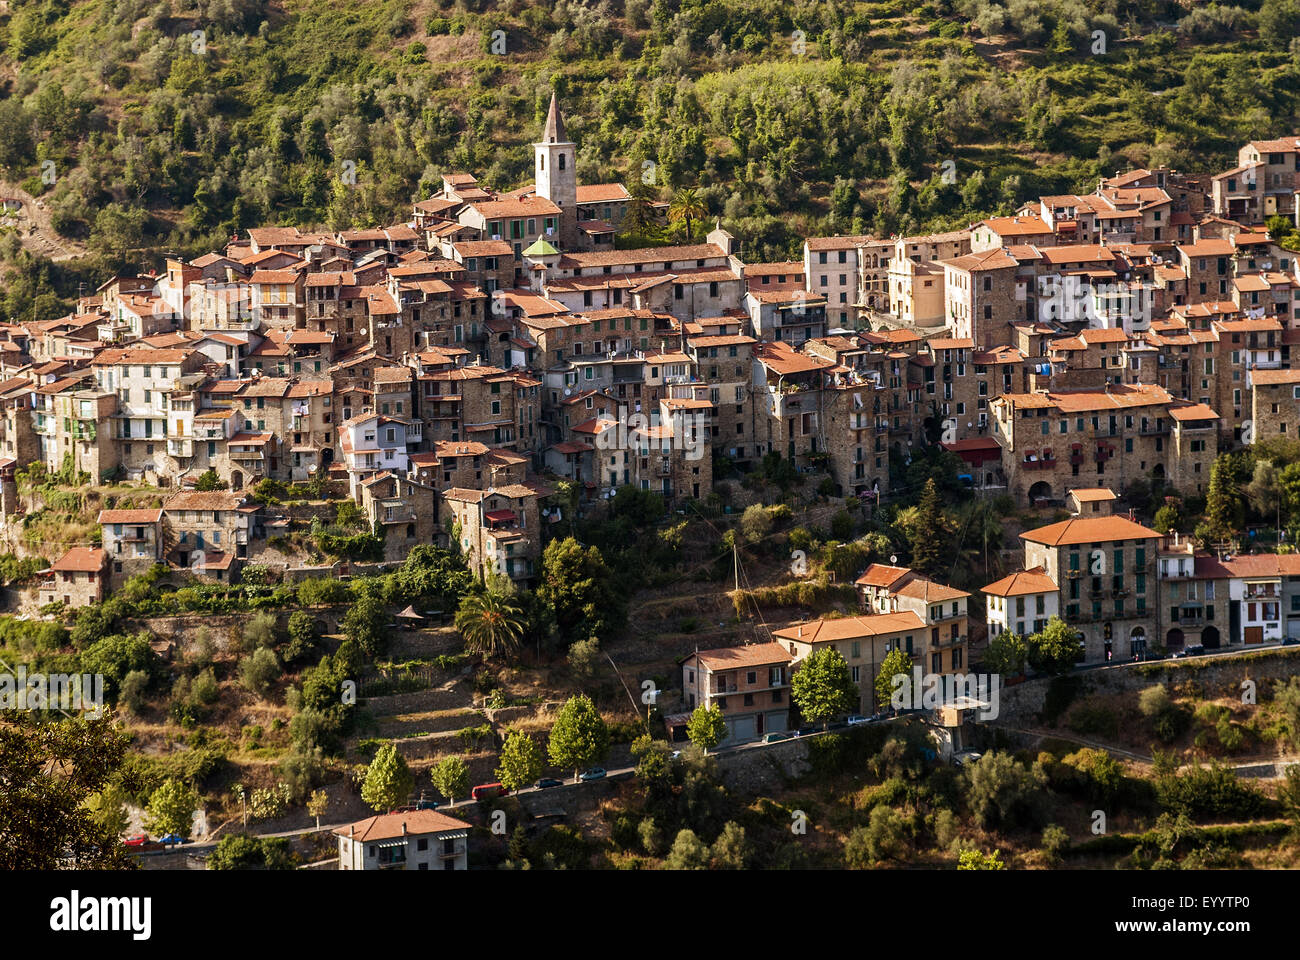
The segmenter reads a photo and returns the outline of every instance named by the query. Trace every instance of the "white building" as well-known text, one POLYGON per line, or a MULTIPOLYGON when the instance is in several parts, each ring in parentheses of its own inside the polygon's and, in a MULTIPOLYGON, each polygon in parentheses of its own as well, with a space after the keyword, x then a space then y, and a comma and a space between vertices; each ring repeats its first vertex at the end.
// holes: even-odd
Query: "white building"
POLYGON ((469 824, 433 810, 417 810, 377 815, 332 831, 339 838, 339 870, 468 870, 467 851, 469 824))
POLYGON ((991 641, 1006 630, 1021 636, 1026 636, 1044 629, 1050 617, 1060 615, 1058 585, 1040 566, 1029 570, 1013 573, 984 587, 988 636, 991 641))

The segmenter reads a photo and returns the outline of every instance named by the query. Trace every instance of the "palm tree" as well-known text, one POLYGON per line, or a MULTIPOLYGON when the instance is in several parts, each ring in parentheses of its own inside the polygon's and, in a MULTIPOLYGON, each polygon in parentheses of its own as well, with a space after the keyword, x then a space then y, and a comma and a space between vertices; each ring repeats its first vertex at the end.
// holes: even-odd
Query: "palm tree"
POLYGON ((675 195, 669 206, 668 215, 670 222, 676 223, 684 220, 686 233, 688 239, 693 236, 693 222, 702 219, 707 216, 707 209, 694 188, 684 188, 675 195))
POLYGON ((507 659, 517 653, 525 628, 524 612, 514 598, 498 593, 469 594, 462 602, 455 617, 455 625, 464 640, 466 650, 489 659, 496 657, 507 659))

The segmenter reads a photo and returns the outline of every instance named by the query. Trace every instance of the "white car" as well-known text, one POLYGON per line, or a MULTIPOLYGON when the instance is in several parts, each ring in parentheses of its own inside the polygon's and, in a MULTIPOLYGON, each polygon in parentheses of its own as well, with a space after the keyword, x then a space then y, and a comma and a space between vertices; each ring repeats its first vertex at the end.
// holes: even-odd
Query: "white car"
POLYGON ((974 751, 964 751, 954 755, 952 761, 954 766, 961 767, 972 765, 982 757, 981 753, 974 751))
POLYGON ((868 722, 868 718, 861 715, 851 715, 846 718, 846 722, 850 725, 854 725, 866 723, 868 722))

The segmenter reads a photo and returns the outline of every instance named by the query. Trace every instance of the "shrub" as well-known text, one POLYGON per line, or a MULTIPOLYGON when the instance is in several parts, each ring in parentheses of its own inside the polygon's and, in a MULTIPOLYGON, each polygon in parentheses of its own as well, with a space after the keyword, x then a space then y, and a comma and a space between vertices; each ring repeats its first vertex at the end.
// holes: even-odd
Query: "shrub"
POLYGON ((1197 766, 1181 774, 1163 776, 1156 781, 1156 797, 1161 806, 1174 813, 1185 813, 1188 817, 1227 816, 1246 818, 1255 816, 1264 807, 1264 798, 1257 788, 1240 780, 1230 768, 1217 763, 1207 766, 1197 766))
POLYGON ((274 647, 278 639, 278 625, 276 616, 268 611, 258 611, 245 623, 242 633, 242 640, 244 651, 251 651, 261 647, 274 647))
POLYGON ((246 689, 255 694, 262 695, 281 674, 281 667, 273 651, 265 647, 261 647, 240 661, 240 681, 246 689))

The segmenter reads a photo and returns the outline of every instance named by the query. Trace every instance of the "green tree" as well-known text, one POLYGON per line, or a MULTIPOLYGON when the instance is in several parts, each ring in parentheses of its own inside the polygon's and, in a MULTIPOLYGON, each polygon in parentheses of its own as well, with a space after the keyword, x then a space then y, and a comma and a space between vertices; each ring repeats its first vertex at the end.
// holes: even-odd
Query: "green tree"
POLYGON ((1300 3, 1295 0, 1263 0, 1258 12, 1258 28, 1260 38, 1274 48, 1285 50, 1300 33, 1300 3))
POLYGON ((85 673, 102 675, 105 695, 110 702, 115 702, 121 683, 129 672, 140 671, 146 673, 152 681, 160 677, 163 672, 162 661, 150 645, 151 635, 145 631, 132 635, 114 635, 106 637, 94 643, 80 655, 80 669, 85 673))
POLYGON ((305 661, 317 649, 317 630, 315 620, 306 610, 296 610, 290 615, 287 626, 288 642, 283 650, 285 662, 291 664, 305 661))
POLYGON ((552 615, 561 638, 566 644, 593 636, 607 638, 616 635, 626 622, 626 593, 607 565, 599 549, 594 546, 585 547, 572 536, 559 540, 553 540, 546 546, 542 560, 542 571, 537 594, 552 615))
POLYGON ((772 514, 767 507, 761 504, 753 504, 746 508, 741 518, 741 529, 746 541, 752 544, 762 541, 771 531, 773 524, 772 514))
POLYGON ((314 817, 316 829, 320 830, 320 819, 327 811, 329 804, 329 797, 325 789, 316 789, 311 793, 306 805, 308 815, 314 817))
MULTIPOLYGON (((910 656, 901 649, 895 648, 888 653, 882 662, 874 683, 877 710, 892 704, 895 687, 894 677, 901 674, 908 677, 910 682, 913 669, 913 662, 910 656)), ((914 705, 920 691, 912 691, 914 705)))
POLYGON ((601 762, 608 752, 610 738, 608 728, 588 696, 580 694, 569 699, 562 708, 550 732, 548 751, 551 762, 557 767, 574 769, 575 781, 581 768, 601 762))
POLYGON ((467 651, 491 659, 508 660, 517 655, 524 631, 525 621, 522 606, 513 598, 495 593, 468 594, 463 600, 455 618, 455 624, 463 639, 467 651))
POLYGON ((1063 854, 1070 844, 1069 834, 1061 827, 1055 824, 1050 824, 1042 831, 1041 847, 1048 862, 1052 864, 1059 864, 1063 854))
POLYGON ((713 869, 743 870, 748 868, 753 855, 753 847, 747 839, 745 829, 737 823, 728 821, 710 849, 713 869))
POLYGON ((1077 630, 1057 616, 1051 616, 1042 630, 1031 635, 1027 642, 1029 663, 1038 671, 1054 675, 1069 673, 1078 659, 1080 648, 1077 630))
POLYGON ((209 468, 197 477, 195 488, 197 491, 208 492, 225 490, 227 486, 226 482, 221 480, 218 474, 214 468, 209 468))
POLYGON ((362 799, 375 810, 381 812, 393 809, 405 803, 412 795, 415 782, 414 777, 406 761, 398 752, 394 743, 385 743, 378 750, 367 771, 361 790, 362 799))
POLYGON ((682 188, 671 200, 668 211, 668 220, 673 223, 684 222, 687 243, 694 235, 693 224, 700 220, 707 216, 707 208, 695 188, 682 188))
POLYGON ((1243 518, 1241 497, 1231 476, 1227 454, 1218 456, 1212 466, 1203 523, 1197 528, 1197 535, 1211 542, 1228 541, 1240 527, 1243 518))
POLYGON ((148 802, 146 812, 146 823, 150 831, 157 836, 173 834, 188 838, 192 828, 194 815, 198 806, 198 797, 194 790, 183 781, 169 778, 155 789, 148 802))
POLYGON ((243 685, 248 691, 258 695, 264 694, 272 683, 282 674, 281 666, 274 652, 266 647, 261 647, 240 661, 240 678, 243 685))
POLYGON ((342 624, 344 634, 352 641, 367 655, 373 657, 381 653, 386 648, 389 639, 388 618, 384 605, 378 598, 363 596, 356 600, 344 616, 342 624))
POLYGON ((676 870, 704 870, 710 868, 711 860, 709 848, 692 829, 681 829, 677 835, 664 864, 665 869, 676 870))
POLYGON ((951 563, 952 557, 948 542, 948 527, 935 481, 932 477, 927 479, 913 519, 908 527, 908 537, 911 550, 911 567, 928 576, 938 575, 951 563))
POLYGON ((995 850, 987 854, 972 849, 963 851, 960 855, 957 870, 1005 870, 1005 865, 1001 859, 1000 851, 995 850))
POLYGON ((433 785, 450 803, 455 803, 455 796, 464 796, 469 790, 469 772, 465 761, 459 757, 452 756, 443 759, 430 770, 430 778, 433 785))
POLYGON ((990 642, 984 656, 984 665, 987 670, 1006 677, 1023 675, 1028 656, 1028 648, 1024 638, 1008 630, 1004 630, 990 642))
POLYGON ((118 817, 100 815, 88 802, 94 795, 107 793, 122 764, 129 739, 117 726, 109 710, 97 717, 87 716, 53 720, 37 717, 33 711, 0 711, 0 827, 5 839, 0 845, 0 871, 53 870, 70 866, 76 869, 133 869, 136 865, 120 842, 118 817))
POLYGON ((717 746, 728 733, 723 710, 715 704, 707 705, 700 703, 690 717, 687 724, 687 733, 691 742, 702 749, 707 754, 708 750, 717 746))
POLYGON ((971 811, 982 826, 1011 829, 1036 816, 1047 784, 1046 773, 1038 762, 1027 768, 1016 761, 1011 755, 996 751, 985 754, 969 770, 969 785, 966 797, 971 811))
POLYGON ((1182 508, 1181 501, 1173 498, 1166 498, 1166 502, 1155 512, 1153 523, 1154 529, 1161 534, 1167 534, 1171 532, 1182 532, 1186 523, 1186 518, 1182 508))
POLYGON ((855 709, 860 698, 860 692, 842 655, 832 647, 826 647, 809 655, 791 678, 791 694, 804 720, 814 723, 822 722, 855 709))
POLYGON ((531 785, 541 773, 543 766, 543 758, 541 750, 531 736, 519 730, 511 730, 506 735, 500 753, 496 774, 497 778, 506 789, 517 792, 520 788, 531 785))
POLYGON ((899 812, 890 806, 882 804, 872 808, 867 826, 856 828, 850 832, 845 844, 845 865, 851 869, 867 869, 879 861, 900 859, 905 855, 907 847, 907 822, 899 812))

